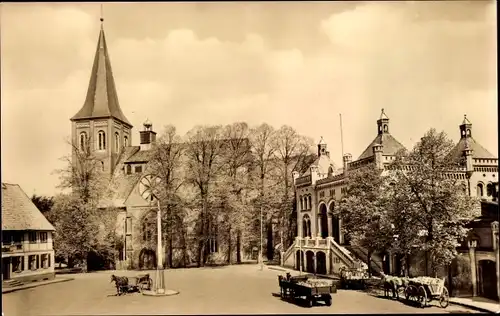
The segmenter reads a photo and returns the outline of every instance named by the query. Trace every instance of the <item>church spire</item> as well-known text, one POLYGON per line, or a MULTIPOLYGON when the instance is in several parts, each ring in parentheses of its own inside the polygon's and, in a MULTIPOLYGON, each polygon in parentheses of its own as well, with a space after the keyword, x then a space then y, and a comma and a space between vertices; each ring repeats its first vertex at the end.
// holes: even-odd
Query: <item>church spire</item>
POLYGON ((80 110, 71 120, 76 120, 94 118, 107 118, 112 117, 131 127, 132 126, 123 113, 120 107, 117 94, 108 51, 103 26, 102 5, 101 7, 101 18, 100 16, 101 27, 100 31, 88 88, 86 98, 83 106, 80 110))

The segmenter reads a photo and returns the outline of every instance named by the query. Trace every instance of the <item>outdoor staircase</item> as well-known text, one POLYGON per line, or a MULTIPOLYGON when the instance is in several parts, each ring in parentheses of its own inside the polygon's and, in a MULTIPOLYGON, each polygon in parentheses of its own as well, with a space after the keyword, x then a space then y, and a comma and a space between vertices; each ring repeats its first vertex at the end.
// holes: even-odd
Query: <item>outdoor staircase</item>
MULTIPOLYGON (((368 252, 365 248, 357 246, 353 246, 349 245, 350 246, 343 246, 346 248, 350 251, 350 253, 365 263, 368 264, 368 252)), ((380 275, 383 270, 383 261, 378 254, 374 253, 371 256, 370 265, 372 274, 375 275, 380 275)))
POLYGON ((299 246, 298 242, 302 242, 302 246, 303 250, 309 248, 315 248, 319 250, 329 248, 329 250, 337 255, 345 266, 351 267, 355 267, 356 263, 355 256, 347 249, 337 243, 333 238, 324 239, 312 239, 304 240, 306 239, 298 240, 300 239, 295 239, 293 244, 287 249, 283 255, 283 259, 282 264, 289 267, 294 267, 295 253, 298 250, 299 246))
POLYGON ((12 280, 6 280, 2 282, 3 284, 1 285, 5 288, 10 288, 20 286, 21 286, 25 283, 19 282, 21 281, 14 279, 10 279, 12 280))
MULTIPOLYGON (((305 240, 295 239, 293 244, 287 249, 283 255, 282 265, 290 267, 294 267, 295 253, 299 247, 298 242, 302 242, 302 248, 324 248, 328 247, 330 251, 336 254, 347 267, 351 267, 353 268, 359 266, 359 261, 361 261, 363 266, 367 269, 368 259, 368 251, 362 247, 350 245, 340 245, 332 238, 327 239, 318 239, 320 240, 313 239, 305 240)), ((383 273, 383 260, 376 252, 371 255, 370 265, 372 274, 379 277, 382 271, 383 273)))

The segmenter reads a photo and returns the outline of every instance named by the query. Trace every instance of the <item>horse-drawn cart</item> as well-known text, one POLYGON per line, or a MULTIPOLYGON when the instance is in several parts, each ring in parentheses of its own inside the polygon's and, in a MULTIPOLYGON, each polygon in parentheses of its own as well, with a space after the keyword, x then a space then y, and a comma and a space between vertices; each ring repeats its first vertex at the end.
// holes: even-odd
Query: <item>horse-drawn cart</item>
POLYGON ((147 274, 138 274, 136 277, 136 285, 141 293, 142 293, 143 290, 151 290, 152 286, 152 280, 150 277, 149 273, 145 273, 147 274))
POLYGON ((448 290, 444 284, 446 279, 433 278, 429 277, 418 277, 416 278, 409 279, 409 283, 405 290, 405 296, 407 300, 411 300, 419 302, 423 308, 434 299, 439 300, 439 304, 442 308, 446 308, 449 303, 449 294, 448 290))
POLYGON ((306 276, 291 277, 288 273, 287 277, 279 276, 278 277, 280 288, 280 296, 283 298, 290 298, 294 299, 301 298, 305 298, 309 307, 313 306, 316 301, 323 301, 329 307, 332 303, 332 297, 330 293, 335 293, 336 289, 331 280, 311 279, 306 276))

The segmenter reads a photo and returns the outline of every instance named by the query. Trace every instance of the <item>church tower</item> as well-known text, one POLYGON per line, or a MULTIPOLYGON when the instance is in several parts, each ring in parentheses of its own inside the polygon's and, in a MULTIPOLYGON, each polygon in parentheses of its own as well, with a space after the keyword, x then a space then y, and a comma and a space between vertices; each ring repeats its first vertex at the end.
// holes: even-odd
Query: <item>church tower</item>
POLYGON ((73 156, 73 162, 76 158, 76 149, 81 150, 87 148, 93 152, 95 156, 101 161, 101 167, 105 174, 111 175, 118 161, 119 155, 123 147, 130 146, 131 142, 131 132, 132 126, 123 113, 119 104, 103 27, 103 18, 101 17, 101 27, 99 32, 99 36, 85 101, 81 109, 71 118, 72 130, 73 156))

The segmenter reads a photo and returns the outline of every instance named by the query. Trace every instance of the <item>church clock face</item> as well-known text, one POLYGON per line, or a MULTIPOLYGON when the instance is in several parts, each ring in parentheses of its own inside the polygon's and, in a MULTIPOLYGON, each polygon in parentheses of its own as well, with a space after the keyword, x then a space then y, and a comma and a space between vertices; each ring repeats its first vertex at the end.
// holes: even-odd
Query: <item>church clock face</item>
POLYGON ((157 195, 158 191, 158 186, 161 182, 161 178, 157 176, 153 175, 149 174, 151 175, 146 175, 142 177, 139 183, 139 192, 142 198, 148 202, 152 202, 157 195))

